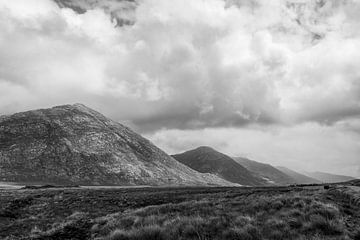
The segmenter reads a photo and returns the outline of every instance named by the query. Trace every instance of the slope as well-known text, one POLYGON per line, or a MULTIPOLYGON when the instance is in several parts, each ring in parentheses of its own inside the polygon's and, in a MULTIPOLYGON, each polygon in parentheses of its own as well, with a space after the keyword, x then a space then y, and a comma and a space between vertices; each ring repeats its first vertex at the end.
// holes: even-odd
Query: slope
POLYGON ((294 179, 297 184, 306 184, 317 183, 321 183, 320 181, 316 179, 305 175, 297 172, 285 167, 279 166, 277 166, 277 170, 278 169, 286 174, 290 176, 294 179))
POLYGON ((250 171, 257 174, 260 177, 265 179, 271 184, 280 185, 284 185, 296 183, 296 180, 291 177, 285 173, 277 169, 271 165, 262 163, 244 158, 240 157, 234 157, 232 158, 250 171))
POLYGON ((39 182, 67 184, 71 183, 87 185, 202 185, 206 184, 225 185, 229 183, 213 175, 207 175, 199 173, 176 161, 149 141, 126 127, 81 104, 54 107, 49 109, 42 109, 19 113, 9 116, 0 116, 0 181, 25 182, 39 182))
POLYGON ((256 186, 257 185, 265 185, 266 181, 258 177, 244 167, 228 156, 213 149, 209 147, 204 146, 179 154, 173 155, 174 158, 180 162, 192 168, 193 169, 203 173, 209 173, 214 174, 228 181, 244 185, 256 186))
POLYGON ((305 174, 313 178, 315 178, 322 182, 327 183, 345 182, 346 181, 354 180, 355 178, 348 176, 343 175, 339 175, 323 172, 305 172, 305 174))

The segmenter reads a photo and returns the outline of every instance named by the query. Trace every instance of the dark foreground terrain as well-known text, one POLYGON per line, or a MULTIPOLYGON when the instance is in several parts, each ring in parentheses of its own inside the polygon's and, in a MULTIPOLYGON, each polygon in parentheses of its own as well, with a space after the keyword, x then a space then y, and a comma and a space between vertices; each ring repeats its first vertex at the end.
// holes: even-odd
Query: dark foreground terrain
POLYGON ((204 240, 217 239, 231 240, 272 239, 276 240, 285 239, 311 240, 326 239, 360 239, 360 202, 358 186, 333 185, 329 187, 319 186, 295 187, 233 188, 134 188, 130 189, 100 188, 96 189, 82 188, 26 189, 18 190, 12 189, 0 190, 0 239, 90 239, 135 240, 146 239, 152 240, 159 239, 191 239, 204 240))

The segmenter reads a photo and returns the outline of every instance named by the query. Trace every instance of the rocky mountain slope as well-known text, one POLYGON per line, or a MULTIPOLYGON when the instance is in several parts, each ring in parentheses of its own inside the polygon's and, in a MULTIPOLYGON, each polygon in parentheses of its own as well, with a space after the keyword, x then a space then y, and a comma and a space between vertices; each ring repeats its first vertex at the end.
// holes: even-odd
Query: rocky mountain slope
POLYGON ((209 147, 204 146, 179 154, 173 155, 174 158, 180 162, 192 168, 193 169, 203 173, 209 173, 214 174, 228 181, 236 183, 243 185, 255 186, 260 185, 266 185, 267 181, 258 177, 254 174, 238 163, 232 158, 213 149, 209 147))
POLYGON ((295 180, 297 184, 309 184, 316 183, 320 183, 322 182, 316 179, 305 175, 297 172, 285 167, 279 166, 277 166, 277 170, 278 169, 286 174, 290 176, 295 180))
POLYGON ((81 104, 54 107, 49 109, 43 109, 19 113, 9 116, 0 116, 0 181, 23 182, 31 182, 94 185, 205 185, 209 184, 222 185, 229 185, 230 183, 213 175, 200 173, 178 162, 147 140, 126 127, 81 104))
POLYGON ((292 184, 296 183, 296 180, 291 177, 283 172, 277 169, 269 164, 265 164, 260 162, 255 161, 240 157, 234 157, 232 158, 250 171, 257 174, 260 177, 267 180, 269 184, 280 185, 285 185, 292 184))
POLYGON ((306 175, 319 180, 320 181, 324 183, 331 183, 344 182, 356 179, 354 178, 349 176, 339 175, 323 172, 305 172, 306 175))

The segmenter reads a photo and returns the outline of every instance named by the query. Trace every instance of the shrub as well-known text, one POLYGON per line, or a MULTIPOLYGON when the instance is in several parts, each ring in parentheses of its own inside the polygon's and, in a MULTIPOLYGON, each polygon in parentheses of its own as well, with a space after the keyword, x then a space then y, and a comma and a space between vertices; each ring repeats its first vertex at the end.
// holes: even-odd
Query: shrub
POLYGON ((274 230, 284 230, 289 227, 288 226, 286 222, 280 219, 274 218, 270 218, 272 219, 267 220, 265 224, 266 224, 266 228, 274 230))
POLYGON ((282 202, 278 200, 278 201, 273 202, 271 205, 272 208, 278 210, 279 210, 284 206, 283 202, 282 202))
POLYGON ((288 218, 287 221, 289 226, 294 229, 300 229, 303 225, 303 221, 299 218, 288 218))
POLYGON ((353 239, 356 240, 360 240, 360 228, 358 228, 355 233, 353 239))
POLYGON ((298 218, 303 216, 303 212, 297 209, 292 209, 287 212, 286 213, 287 216, 296 217, 298 218))
POLYGON ((130 240, 130 239, 128 235, 125 231, 117 229, 118 230, 114 230, 111 234, 110 233, 109 240, 130 240))
POLYGON ((221 239, 226 240, 258 240, 262 239, 260 232, 257 228, 252 225, 247 225, 243 227, 235 227, 224 231, 221 239))
POLYGON ((310 216, 310 225, 307 229, 311 231, 316 231, 320 232, 325 235, 338 235, 342 234, 344 230, 344 226, 337 220, 331 220, 327 219, 321 215, 314 215, 310 216))
POLYGON ((296 202, 293 206, 296 208, 303 208, 306 204, 304 200, 300 200, 296 202))
POLYGON ((138 223, 138 218, 134 216, 126 216, 122 218, 118 222, 121 227, 122 228, 126 229, 130 229, 137 221, 138 223))
POLYGON ((140 240, 146 239, 149 240, 167 240, 166 236, 164 234, 159 226, 146 226, 146 227, 138 229, 139 230, 133 230, 131 236, 133 237, 129 239, 140 240))
POLYGON ((88 216, 88 213, 81 212, 77 211, 73 212, 69 217, 68 215, 67 219, 72 220, 77 220, 85 218, 88 216))
POLYGON ((133 216, 125 218, 120 222, 124 225, 121 225, 121 226, 129 228, 132 226, 137 227, 139 227, 151 225, 162 225, 166 220, 169 216, 158 214, 160 215, 153 215, 152 213, 152 215, 141 217, 143 218, 133 216), (126 221, 123 220, 127 219, 126 220, 126 221))
POLYGON ((337 207, 333 205, 329 204, 317 203, 313 205, 312 204, 312 209, 310 209, 308 214, 311 215, 320 215, 327 219, 336 219, 339 215, 339 211, 337 207))
POLYGON ((30 231, 31 235, 38 235, 42 233, 41 229, 37 226, 35 226, 31 229, 31 233, 30 231))
POLYGON ((241 226, 241 227, 249 224, 253 222, 255 220, 249 216, 239 216, 235 218, 234 223, 235 226, 241 226))
POLYGON ((179 237, 181 237, 184 239, 206 239, 208 235, 209 236, 213 234, 214 234, 214 232, 210 223, 210 221, 205 219, 198 216, 196 217, 185 217, 179 218, 177 222, 171 227, 174 229, 171 229, 172 233, 172 238, 175 239, 179 237))
POLYGON ((263 230, 263 235, 269 237, 269 239, 277 239, 279 240, 284 239, 288 239, 289 235, 289 225, 284 221, 280 219, 275 218, 271 218, 266 221, 263 230))
POLYGON ((111 233, 109 237, 110 240, 167 240, 166 236, 164 234, 159 226, 146 226, 146 227, 135 229, 133 229, 129 231, 120 230, 116 230, 111 233))

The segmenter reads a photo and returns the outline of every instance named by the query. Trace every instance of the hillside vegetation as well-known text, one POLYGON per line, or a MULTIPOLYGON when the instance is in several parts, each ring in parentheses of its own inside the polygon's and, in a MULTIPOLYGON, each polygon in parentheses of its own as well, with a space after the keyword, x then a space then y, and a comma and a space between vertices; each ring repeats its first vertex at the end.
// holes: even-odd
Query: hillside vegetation
POLYGON ((260 239, 278 240, 285 239, 311 240, 340 239, 360 239, 360 207, 357 186, 339 186, 335 185, 326 190, 323 186, 301 187, 230 188, 151 188, 129 189, 86 189, 78 188, 70 189, 4 190, 0 192, 0 239, 104 239, 118 240, 205 239, 243 240, 260 239))

